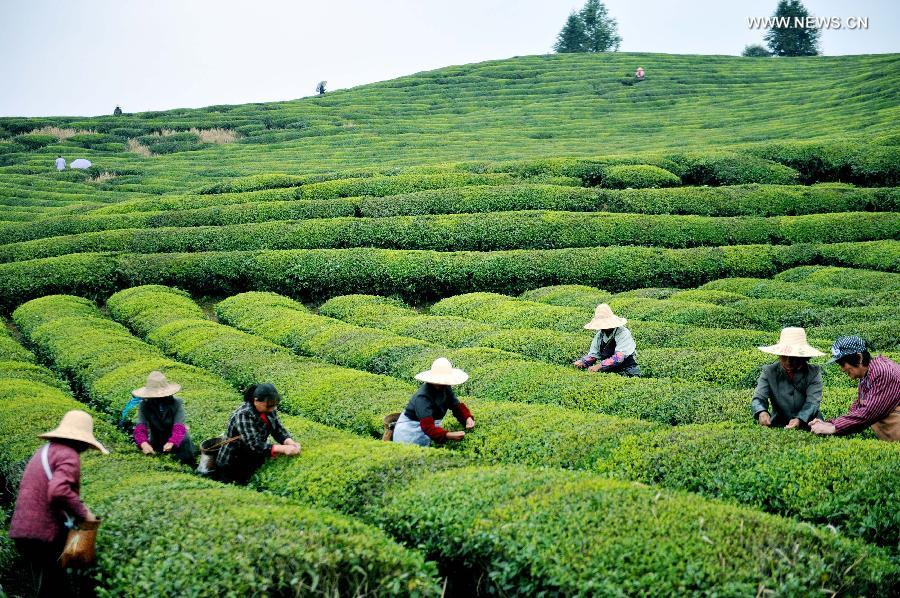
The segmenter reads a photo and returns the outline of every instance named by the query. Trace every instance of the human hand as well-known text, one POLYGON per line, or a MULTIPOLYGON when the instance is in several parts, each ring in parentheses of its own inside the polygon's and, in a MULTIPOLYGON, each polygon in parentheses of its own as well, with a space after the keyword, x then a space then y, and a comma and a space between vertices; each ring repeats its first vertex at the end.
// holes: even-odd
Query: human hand
POLYGON ((574 361, 572 365, 577 368, 580 369, 584 369, 587 367, 584 362, 580 359, 579 359, 575 361, 574 361))
POLYGON ((95 516, 91 510, 86 507, 85 507, 87 511, 87 514, 85 518, 85 521, 96 521, 97 517, 95 516))
POLYGON ((466 419, 465 425, 465 429, 469 430, 473 429, 475 427, 475 423, 474 418, 470 417, 466 419))
POLYGON ((759 425, 765 426, 767 427, 771 425, 771 418, 768 412, 763 411, 759 413, 758 417, 758 421, 759 425))
POLYGON ((153 454, 156 452, 155 451, 151 445, 147 442, 143 442, 140 446, 141 449, 143 453, 147 455, 153 454))
POLYGON ((797 418, 792 418, 785 427, 787 429, 791 429, 798 428, 800 424, 800 420, 797 418))
POLYGON ((598 372, 601 370, 602 364, 598 363, 586 368, 590 372, 598 372))
POLYGON ((830 435, 835 434, 836 430, 835 426, 832 424, 819 419, 815 419, 810 423, 811 431, 818 435, 830 435))
POLYGON ((463 431, 453 431, 447 433, 446 438, 450 440, 458 441, 463 439, 466 433, 463 431))
POLYGON ((174 448, 174 444, 170 442, 167 442, 163 447, 162 451, 167 453, 169 452, 174 448))
POLYGON ((300 444, 296 442, 293 438, 286 438, 283 444, 286 445, 295 446, 300 447, 300 444))
POLYGON ((274 450, 276 454, 281 454, 287 456, 291 456, 299 454, 300 450, 299 445, 293 444, 279 444, 274 446, 274 450))

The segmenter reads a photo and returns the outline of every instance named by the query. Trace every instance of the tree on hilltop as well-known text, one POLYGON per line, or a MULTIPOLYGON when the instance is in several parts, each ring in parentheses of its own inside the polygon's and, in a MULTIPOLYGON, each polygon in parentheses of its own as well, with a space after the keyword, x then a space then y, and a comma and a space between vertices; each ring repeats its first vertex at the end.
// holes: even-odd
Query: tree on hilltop
POLYGON ((570 53, 585 52, 587 47, 588 39, 585 30, 583 21, 577 12, 572 12, 563 28, 558 35, 557 41, 553 49, 558 53, 570 53))
POLYGON ((617 32, 617 23, 615 19, 610 17, 604 4, 599 0, 588 0, 580 11, 571 13, 559 34, 554 49, 558 53, 617 51, 620 45, 621 39, 617 32))
POLYGON ((820 32, 817 28, 796 27, 795 19, 801 19, 802 23, 811 15, 799 0, 780 0, 773 18, 777 19, 764 37, 773 55, 780 56, 815 56, 821 54, 818 47, 820 32))

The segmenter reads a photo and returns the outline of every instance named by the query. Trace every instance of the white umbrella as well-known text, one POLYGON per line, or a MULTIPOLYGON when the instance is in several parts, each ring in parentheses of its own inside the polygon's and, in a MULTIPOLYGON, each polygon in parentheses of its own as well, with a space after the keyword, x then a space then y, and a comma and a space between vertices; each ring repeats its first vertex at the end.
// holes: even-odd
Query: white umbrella
POLYGON ((85 169, 90 168, 92 164, 89 160, 85 159, 77 159, 70 162, 69 167, 75 169, 85 169))

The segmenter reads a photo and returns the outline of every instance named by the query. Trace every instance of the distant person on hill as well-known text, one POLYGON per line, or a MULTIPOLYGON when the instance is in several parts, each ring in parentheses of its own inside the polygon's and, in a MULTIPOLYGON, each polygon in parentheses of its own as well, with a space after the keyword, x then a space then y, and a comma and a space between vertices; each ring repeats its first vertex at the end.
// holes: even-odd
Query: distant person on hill
POLYGON ((65 159, 61 156, 58 156, 55 162, 56 167, 57 171, 62 171, 66 169, 66 163, 65 159))
POLYGON ((643 68, 639 66, 636 71, 635 74, 635 78, 640 81, 644 79, 645 77, 645 72, 643 68))
POLYGON ((857 390, 858 394, 847 414, 828 421, 817 419, 810 423, 813 432, 822 435, 846 435, 871 427, 878 438, 888 441, 900 441, 900 364, 880 355, 873 358, 867 349, 864 341, 858 336, 839 337, 832 346, 832 363, 837 363, 845 374, 852 379, 859 380, 857 390))
POLYGON ((120 106, 117 105, 114 110, 113 115, 116 116, 120 116, 122 115, 122 111, 120 107, 120 106))
POLYGON ((636 360, 636 344, 631 332, 625 325, 627 320, 614 315, 608 304, 603 303, 596 307, 593 319, 583 327, 587 330, 597 330, 590 347, 589 353, 572 363, 576 368, 586 369, 591 372, 610 372, 629 377, 640 377, 640 370, 636 360))
POLYGON ((751 403, 752 415, 761 426, 783 427, 789 429, 809 429, 809 422, 821 417, 820 409, 823 387, 820 367, 808 363, 811 358, 825 355, 808 344, 804 328, 789 327, 782 330, 778 344, 759 347, 760 351, 779 356, 779 362, 762 366, 751 403))
POLYGON ((227 426, 226 441, 218 453, 215 474, 221 481, 240 484, 246 484, 255 472, 269 459, 279 455, 292 456, 300 454, 301 446, 290 435, 281 423, 276 410, 281 398, 274 385, 267 383, 249 386, 244 393, 244 403, 233 413, 227 426), (269 443, 267 438, 271 435, 279 444, 269 443))
POLYGON ((133 433, 134 442, 145 454, 168 453, 187 465, 194 466, 195 456, 193 444, 185 422, 185 413, 182 401, 173 395, 183 388, 178 384, 169 382, 161 372, 153 371, 148 376, 145 386, 132 391, 132 396, 139 399, 136 424, 133 433))
POLYGON ((423 383, 411 398, 407 406, 394 425, 393 441, 428 447, 434 442, 442 443, 448 440, 460 441, 464 438, 466 431, 448 431, 441 427, 441 423, 448 410, 452 412, 456 418, 468 431, 475 427, 474 418, 465 404, 457 399, 452 386, 464 383, 470 377, 463 371, 453 367, 450 361, 445 358, 437 358, 429 370, 420 373, 414 377, 423 383))

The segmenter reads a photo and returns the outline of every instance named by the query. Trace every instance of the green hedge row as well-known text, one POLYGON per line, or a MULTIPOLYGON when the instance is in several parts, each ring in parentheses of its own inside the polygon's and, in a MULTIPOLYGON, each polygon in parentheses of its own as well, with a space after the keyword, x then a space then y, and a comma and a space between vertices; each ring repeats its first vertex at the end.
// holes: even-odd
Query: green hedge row
MULTIPOLYGON (((49 237, 119 229, 231 225, 283 220, 326 218, 346 216, 383 217, 535 210, 586 212, 613 212, 713 216, 769 216, 870 211, 895 212, 899 203, 896 189, 800 188, 762 186, 715 188, 616 190, 597 190, 545 185, 479 186, 421 192, 398 196, 325 199, 289 199, 282 190, 197 198, 188 197, 156 198, 109 206, 85 215, 52 216, 37 222, 0 222, 0 236, 8 242, 19 242, 49 237)), ((818 221, 819 226, 802 225, 787 236, 806 238, 816 230, 829 230, 825 219, 818 221)), ((862 223, 842 222, 849 236, 855 227, 866 226, 864 217, 862 223)))
POLYGON ((897 185, 900 180, 900 150, 895 146, 885 146, 850 144, 833 141, 800 142, 802 141, 768 143, 761 147, 748 150, 750 154, 780 163, 798 170, 801 174, 801 181, 805 183, 816 181, 843 181, 865 186, 884 185, 897 185))
MULTIPOLYGON (((171 290, 158 287, 146 287, 125 291, 110 301, 114 313, 134 314, 124 318, 138 330, 150 330, 150 338, 181 348, 181 355, 198 364, 201 360, 229 377, 241 376, 253 360, 260 371, 274 371, 284 375, 285 398, 294 402, 299 395, 305 404, 309 400, 305 395, 316 393, 323 402, 345 402, 350 394, 350 404, 371 408, 390 392, 371 384, 376 378, 361 372, 352 372, 357 382, 356 386, 333 385, 330 397, 307 389, 316 383, 307 379, 322 373, 310 364, 288 370, 284 361, 264 352, 265 345, 223 326, 200 321, 191 329, 181 317, 196 313, 186 298, 171 290), (221 356, 240 352, 242 365, 238 366, 235 358, 225 364, 220 364, 221 356), (163 322, 172 317, 172 322, 151 330, 147 324, 163 322), (265 363, 266 357, 275 363, 271 367, 265 363)), ((652 424, 593 415, 546 406, 535 409, 530 406, 480 400, 470 401, 479 423, 475 431, 454 448, 483 461, 609 469, 603 465, 607 454, 617 446, 622 437, 651 433, 659 427, 652 424)), ((285 298, 253 293, 229 299, 218 311, 236 316, 260 333, 267 328, 269 337, 282 339, 294 345, 318 346, 323 352, 329 349, 326 318, 315 318, 285 298)), ((388 349, 379 355, 360 338, 362 329, 332 327, 332 334, 351 344, 345 348, 360 363, 365 359, 384 364, 413 345, 408 339, 394 338, 394 351, 388 349)), ((747 449, 741 453, 747 461, 744 468, 735 468, 729 482, 735 488, 753 481, 742 473, 748 468, 765 468, 766 455, 747 449)), ((770 430, 778 436, 770 442, 784 443, 786 452, 797 443, 822 441, 806 434, 793 436, 770 430)), ((867 534, 877 534, 884 519, 879 516, 867 519, 875 525, 867 534)), ((784 505, 782 512, 791 515, 804 499, 800 494, 795 505, 784 505)), ((752 426, 748 426, 748 436, 745 444, 749 449, 757 433, 752 426)), ((701 469, 707 467, 693 455, 688 462, 701 469)), ((783 458, 778 467, 789 468, 791 460, 783 458)), ((732 446, 719 445, 719 449, 733 454, 732 446)), ((719 458, 707 448, 706 455, 715 462, 719 458)), ((782 470, 781 479, 790 480, 794 477, 782 470)), ((821 521, 837 521, 837 512, 821 521)), ((663 483, 683 483, 673 476, 663 483)), ((741 500, 736 490, 727 497, 741 500)), ((865 506, 866 512, 878 507, 874 504, 865 506)), ((329 345, 336 350, 338 343, 332 340, 329 345)), ((859 446, 875 445, 873 440, 859 446)), ((715 496, 715 490, 706 493, 715 496)))
POLYGON ((367 249, 192 253, 188 254, 80 254, 0 264, 0 310, 32 298, 63 291, 98 297, 121 288, 146 284, 174 284, 200 294, 225 294, 246 290, 269 290, 303 298, 322 298, 356 292, 386 295, 399 295, 419 303, 445 296, 475 291, 518 292, 550 284, 580 283, 616 290, 654 285, 692 287, 714 279, 732 276, 771 276, 781 269, 820 261, 826 252, 830 264, 851 265, 853 258, 842 257, 841 250, 861 247, 885 257, 885 268, 898 267, 890 256, 900 251, 900 243, 891 240, 850 244, 777 246, 732 246, 709 248, 671 249, 628 247, 490 252, 440 252, 367 249))
POLYGON ((796 282, 824 286, 831 286, 877 293, 888 291, 900 291, 900 275, 893 273, 867 270, 859 268, 849 268, 822 266, 805 266, 788 269, 774 276, 775 281, 788 282, 796 282))
POLYGON ((618 166, 611 166, 604 169, 601 184, 605 188, 621 189, 630 188, 660 188, 677 186, 681 185, 681 178, 669 171, 659 167, 650 165, 620 165, 618 166))
POLYGON ((483 251, 626 245, 644 245, 676 248, 763 243, 777 244, 851 242, 899 238, 900 213, 819 214, 810 216, 742 219, 683 216, 649 216, 626 214, 587 214, 564 212, 510 212, 504 213, 374 218, 338 218, 195 227, 131 228, 53 237, 0 245, 0 263, 86 252, 126 251, 137 253, 173 253, 177 252, 374 247, 406 250, 483 251))
POLYGON ((721 153, 702 154, 698 153, 668 155, 668 157, 679 166, 677 171, 685 185, 733 185, 750 183, 792 185, 798 183, 800 176, 797 171, 789 167, 767 160, 748 155, 721 153))
MULTIPOLYGON (((132 444, 95 412, 95 435, 115 452, 107 457, 88 453, 83 457, 83 498, 105 522, 98 537, 97 593, 102 596, 155 594, 168 596, 213 593, 235 597, 252 593, 304 594, 317 592, 354 595, 363 593, 437 595, 434 566, 423 561, 420 555, 400 547, 376 529, 331 512, 242 489, 226 487, 184 473, 176 465, 138 455, 132 444)), ((53 428, 65 410, 86 408, 59 390, 36 382, 0 377, 0 461, 5 478, 10 479, 40 444, 36 434, 53 428)), ((69 350, 79 351, 62 325, 62 337, 56 338, 43 326, 37 326, 31 332, 42 339, 42 350, 60 357, 56 365, 70 374, 80 369, 78 356, 66 355, 69 350)), ((79 322, 79 316, 68 316, 45 324, 79 322)), ((76 325, 74 332, 83 332, 91 327, 76 325)), ((103 322, 95 318, 81 316, 81 320, 103 322)), ((46 306, 52 311, 60 302, 46 306)))
POLYGON ((286 175, 270 175, 266 178, 256 177, 251 181, 242 180, 218 184, 205 188, 200 192, 205 194, 274 188, 287 186, 294 187, 294 197, 300 199, 326 199, 361 196, 388 196, 424 190, 448 188, 470 185, 484 185, 507 184, 515 182, 514 177, 500 173, 488 173, 482 174, 455 172, 445 172, 432 174, 400 174, 392 176, 383 176, 379 175, 305 183, 304 177, 294 177, 280 178, 286 175))
POLYGON ((167 227, 223 226, 272 220, 283 220, 329 218, 354 215, 357 211, 352 201, 338 200, 299 201, 256 203, 194 209, 116 214, 96 214, 56 216, 45 218, 37 222, 11 223, 0 223, 0 234, 7 243, 27 241, 51 237, 123 229, 153 229, 167 227))
POLYGON ((386 198, 364 198, 360 203, 360 214, 367 216, 386 216, 453 213, 472 213, 539 209, 590 212, 599 211, 656 214, 683 214, 713 216, 762 216, 795 215, 829 212, 877 211, 895 211, 900 203, 900 196, 896 188, 882 189, 866 189, 837 185, 824 185, 809 187, 766 185, 749 185, 722 187, 690 187, 659 189, 600 190, 557 187, 543 185, 524 184, 515 186, 471 187, 423 192, 386 198))
POLYGON ((815 284, 785 282, 777 280, 754 278, 726 278, 707 283, 699 288, 701 290, 722 291, 759 299, 789 299, 834 307, 855 307, 873 305, 895 305, 900 302, 900 289, 877 292, 826 286, 815 284))

